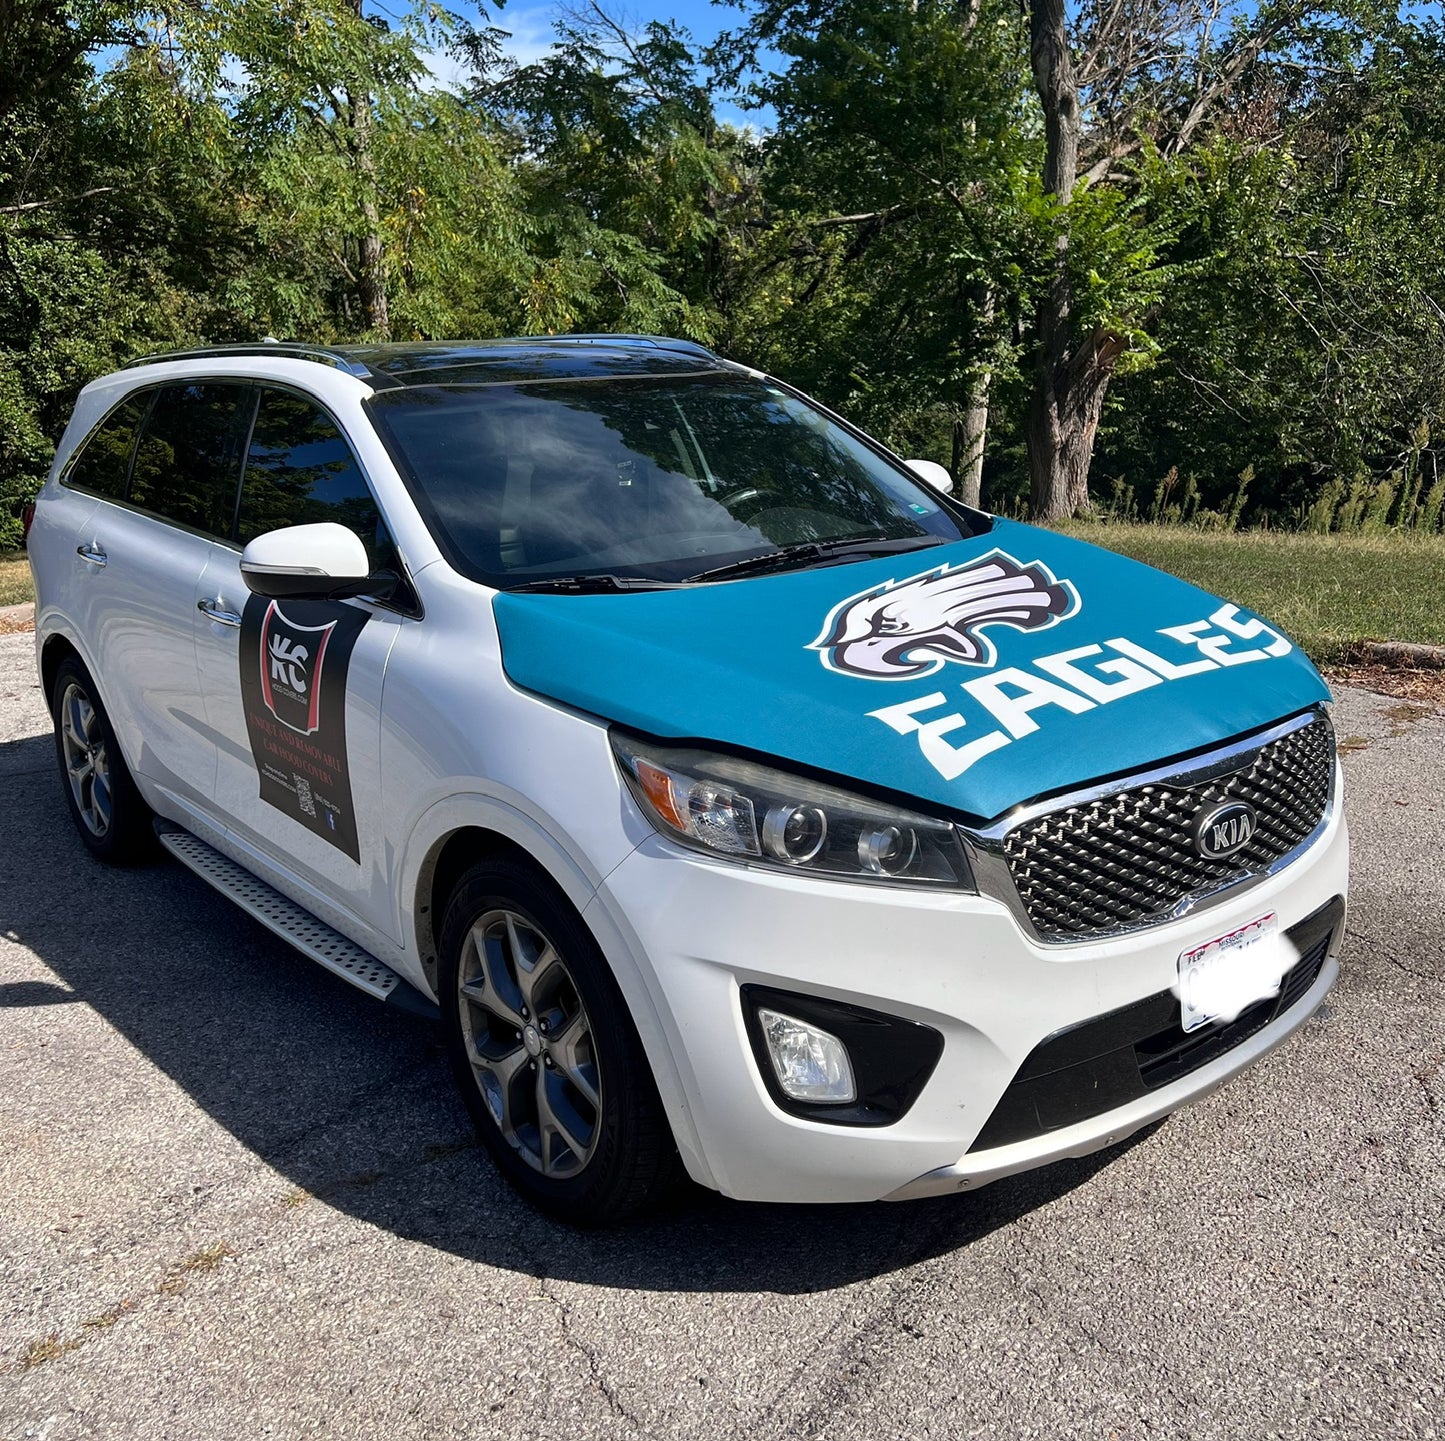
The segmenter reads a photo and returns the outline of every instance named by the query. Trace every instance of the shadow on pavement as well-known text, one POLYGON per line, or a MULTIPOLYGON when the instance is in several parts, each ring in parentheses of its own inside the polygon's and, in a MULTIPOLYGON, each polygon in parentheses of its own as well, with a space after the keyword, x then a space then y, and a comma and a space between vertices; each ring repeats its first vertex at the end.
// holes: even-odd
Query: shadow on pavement
POLYGON ((817 1292, 881 1274, 960 1248, 1077 1187, 1108 1162, 1118 1149, 998 1183, 974 1195, 897 1205, 802 1207, 745 1205, 695 1191, 672 1213, 614 1232, 577 1233, 536 1215, 506 1188, 476 1145, 433 1026, 383 1008, 295 953, 177 864, 164 862, 122 871, 97 864, 76 838, 61 797, 48 736, 0 745, 0 928, 34 951, 65 986, 31 981, 0 987, 0 1007, 86 1002, 231 1134, 295 1186, 343 1212, 409 1239, 498 1267, 597 1285, 671 1291, 817 1292))

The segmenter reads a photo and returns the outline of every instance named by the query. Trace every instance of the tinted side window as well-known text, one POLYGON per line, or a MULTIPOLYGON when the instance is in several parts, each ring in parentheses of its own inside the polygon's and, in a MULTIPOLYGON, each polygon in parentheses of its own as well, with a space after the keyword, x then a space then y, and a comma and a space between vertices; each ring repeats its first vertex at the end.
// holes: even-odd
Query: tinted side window
POLYGON ((220 381, 169 386, 160 391, 137 448, 128 499, 132 504, 203 533, 226 538, 231 537, 242 446, 255 397, 254 388, 220 381))
POLYGON ((263 390, 245 468, 240 511, 239 538, 243 544, 263 533, 287 526, 331 521, 349 527, 363 540, 373 567, 393 565, 390 542, 381 525, 379 513, 350 446, 334 422, 318 406, 293 392, 263 390))
POLYGON ((121 500, 124 496, 136 430, 144 416, 151 398, 149 392, 131 397, 111 413, 92 434, 70 466, 65 476, 65 483, 110 499, 121 500))

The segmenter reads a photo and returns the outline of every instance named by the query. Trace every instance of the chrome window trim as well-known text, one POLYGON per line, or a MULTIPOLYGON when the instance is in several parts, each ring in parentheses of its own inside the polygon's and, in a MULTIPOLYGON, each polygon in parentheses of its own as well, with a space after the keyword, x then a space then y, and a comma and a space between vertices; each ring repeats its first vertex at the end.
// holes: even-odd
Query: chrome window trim
POLYGON ((1151 769, 1020 806, 985 828, 957 827, 979 892, 1005 904, 1027 938, 1045 948, 1085 946, 1138 933, 1212 907, 1245 892, 1280 873, 1303 856, 1328 829, 1337 811, 1340 767, 1337 755, 1330 776, 1328 799, 1320 822, 1300 843, 1264 868, 1251 870, 1210 889, 1186 895, 1167 913, 1078 936, 1043 935, 1035 926, 1017 890, 1005 856, 1005 840, 1015 828, 1040 817, 1085 805, 1152 784, 1167 784, 1175 790, 1192 789, 1246 769, 1258 752, 1273 742, 1321 719, 1334 731, 1325 707, 1318 705, 1295 716, 1183 762, 1164 763, 1151 769))

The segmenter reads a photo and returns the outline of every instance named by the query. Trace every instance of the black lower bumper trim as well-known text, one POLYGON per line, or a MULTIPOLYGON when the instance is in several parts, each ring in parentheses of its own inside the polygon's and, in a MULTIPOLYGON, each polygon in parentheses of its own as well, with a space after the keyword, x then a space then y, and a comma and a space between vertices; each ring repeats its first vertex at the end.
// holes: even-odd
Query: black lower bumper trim
POLYGON ((1285 933, 1302 955, 1284 977, 1279 994, 1249 1008, 1229 1023, 1216 1023, 1186 1034, 1179 1023, 1179 1000, 1173 991, 1164 991, 1049 1036, 1029 1055, 970 1149, 973 1153, 1031 1139, 1107 1112, 1176 1081, 1221 1056, 1296 1006, 1317 980, 1345 912, 1343 898, 1336 897, 1285 933))

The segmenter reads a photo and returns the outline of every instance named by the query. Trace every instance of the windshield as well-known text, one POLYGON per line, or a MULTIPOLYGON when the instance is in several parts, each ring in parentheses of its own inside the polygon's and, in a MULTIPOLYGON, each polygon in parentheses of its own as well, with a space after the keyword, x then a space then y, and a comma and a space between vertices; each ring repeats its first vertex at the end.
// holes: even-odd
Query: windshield
POLYGON ((739 571, 769 568, 768 555, 787 566, 829 562, 875 545, 893 551, 961 539, 970 534, 963 516, 942 506, 929 488, 805 402, 776 385, 732 373, 539 383, 408 387, 373 395, 367 406, 402 470, 424 517, 453 566, 472 578, 502 588, 593 576, 642 582, 683 582, 741 562, 739 571))

